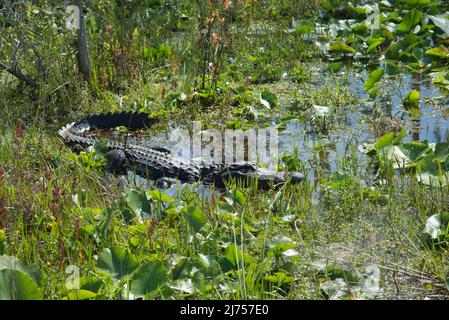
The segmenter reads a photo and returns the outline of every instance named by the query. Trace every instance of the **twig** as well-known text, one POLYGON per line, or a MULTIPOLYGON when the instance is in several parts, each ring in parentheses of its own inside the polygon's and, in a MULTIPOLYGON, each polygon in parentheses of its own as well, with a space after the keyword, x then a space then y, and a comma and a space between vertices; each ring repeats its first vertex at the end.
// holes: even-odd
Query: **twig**
POLYGON ((19 70, 15 68, 11 68, 0 62, 0 70, 4 70, 17 78, 22 81, 31 86, 35 88, 37 87, 37 82, 33 79, 29 77, 24 74, 19 70))

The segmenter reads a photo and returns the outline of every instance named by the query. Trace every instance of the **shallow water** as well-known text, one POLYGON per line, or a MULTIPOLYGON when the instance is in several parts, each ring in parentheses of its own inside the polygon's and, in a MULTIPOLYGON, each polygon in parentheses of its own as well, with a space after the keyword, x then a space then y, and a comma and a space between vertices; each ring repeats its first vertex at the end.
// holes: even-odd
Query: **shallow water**
MULTIPOLYGON (((367 141, 376 139, 371 127, 366 122, 367 118, 371 117, 370 112, 373 108, 373 102, 369 100, 363 88, 364 82, 369 72, 352 69, 347 76, 343 73, 338 81, 347 85, 351 94, 358 98, 359 104, 337 109, 331 117, 327 119, 329 130, 321 131, 313 130, 309 122, 301 122, 295 119, 282 122, 275 117, 268 120, 272 124, 268 129, 276 130, 279 124, 283 124, 283 130, 277 130, 278 138, 278 155, 281 156, 286 153, 293 153, 296 147, 299 157, 306 168, 309 181, 315 181, 316 176, 313 163, 317 163, 323 171, 329 174, 338 169, 338 164, 341 159, 350 155, 350 150, 367 141), (313 151, 318 143, 321 147, 321 152, 313 151)), ((391 113, 395 118, 399 118, 408 131, 407 141, 421 141, 426 140, 430 143, 436 142, 449 141, 449 114, 445 111, 448 99, 443 96, 438 88, 429 81, 420 76, 405 75, 402 79, 392 79, 386 80, 380 90, 381 103, 390 105, 391 113), (411 90, 417 90, 421 93, 420 106, 421 115, 415 120, 403 109, 402 100, 411 90)), ((150 147, 163 147, 171 151, 175 156, 187 160, 192 160, 192 130, 193 124, 187 125, 181 125, 174 122, 169 122, 165 130, 149 130, 142 134, 129 136, 128 143, 133 143, 150 147), (182 134, 183 139, 179 140, 179 130, 188 130, 182 134), (176 153, 177 148, 184 148, 183 153, 176 153)), ((177 183, 163 191, 174 197, 181 190, 186 187, 207 197, 211 192, 210 188, 201 184, 193 185, 177 183)), ((333 87, 335 81, 327 74, 317 68, 312 71, 314 85, 321 86, 327 85, 333 87)), ((365 155, 356 150, 361 166, 360 170, 367 170, 363 166, 367 160, 365 155)), ((135 181, 148 187, 153 184, 140 177, 135 181)), ((123 133, 113 132, 111 136, 115 139, 123 141, 123 133)), ((214 127, 223 127, 219 123, 214 127)), ((134 175, 129 172, 129 178, 134 175)))

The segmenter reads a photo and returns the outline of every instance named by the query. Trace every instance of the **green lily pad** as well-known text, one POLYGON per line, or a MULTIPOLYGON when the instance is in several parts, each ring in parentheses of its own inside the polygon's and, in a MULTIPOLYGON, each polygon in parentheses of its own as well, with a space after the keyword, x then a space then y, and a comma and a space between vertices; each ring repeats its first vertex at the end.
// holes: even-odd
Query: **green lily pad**
POLYGON ((376 83, 378 83, 382 78, 385 72, 383 69, 378 69, 374 71, 373 71, 365 82, 364 86, 364 90, 367 91, 368 91, 374 87, 376 83))
POLYGON ((206 217, 203 211, 197 207, 187 206, 189 207, 184 207, 182 211, 183 215, 187 222, 194 232, 198 232, 203 228, 206 223, 206 217))
POLYGON ((358 52, 356 50, 345 43, 335 43, 330 45, 329 51, 345 53, 354 53, 358 52))
POLYGON ((425 54, 430 56, 435 57, 442 59, 446 59, 449 58, 449 51, 446 47, 442 46, 438 46, 440 47, 433 48, 426 51, 425 54))
POLYGON ((8 269, 0 270, 0 300, 39 300, 43 299, 43 295, 41 291, 37 285, 31 277, 25 273, 18 270, 8 269))
POLYGON ((418 91, 415 90, 411 90, 405 98, 403 102, 404 104, 404 106, 409 107, 416 106, 419 104, 420 94, 418 91))
POLYGON ((264 91, 261 93, 260 100, 261 104, 268 108, 272 108, 277 106, 278 104, 278 100, 277 96, 269 91, 264 91))
POLYGON ((410 10, 408 14, 403 18, 401 23, 397 26, 397 31, 404 33, 409 33, 420 21, 423 14, 422 11, 417 10, 414 8, 414 9, 410 10))
POLYGON ((122 247, 114 246, 114 247, 105 249, 100 253, 99 260, 96 267, 101 270, 105 272, 115 278, 119 280, 131 275, 138 266, 137 260, 129 251, 122 247))
POLYGON ((135 298, 144 298, 152 293, 165 284, 168 280, 167 271, 164 266, 162 262, 158 261, 152 261, 138 268, 133 275, 131 281, 130 290, 135 298))
POLYGON ((34 265, 28 266, 23 264, 20 260, 13 256, 2 255, 1 257, 0 255, 0 270, 8 269, 15 270, 22 272, 26 274, 32 278, 36 283, 38 286, 42 285, 42 276, 37 267, 33 266, 34 265))
POLYGON ((140 217, 142 213, 145 215, 150 215, 151 211, 151 208, 145 192, 132 189, 129 189, 125 191, 126 200, 130 208, 134 210, 135 213, 140 217))

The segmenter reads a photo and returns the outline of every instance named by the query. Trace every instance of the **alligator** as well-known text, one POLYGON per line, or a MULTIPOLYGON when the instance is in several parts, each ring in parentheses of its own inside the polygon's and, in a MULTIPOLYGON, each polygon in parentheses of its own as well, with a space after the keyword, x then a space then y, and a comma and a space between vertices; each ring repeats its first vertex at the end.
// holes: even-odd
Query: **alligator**
MULTIPOLYGON (((132 170, 142 177, 157 181, 161 179, 175 179, 183 182, 190 183, 201 181, 205 184, 212 184, 219 188, 224 188, 231 181, 241 181, 245 183, 253 183, 257 182, 257 186, 263 189, 281 185, 288 181, 292 183, 299 183, 304 179, 304 175, 298 172, 279 172, 263 168, 254 162, 242 161, 229 164, 223 164, 207 163, 195 164, 189 161, 183 160, 172 155, 169 150, 162 147, 145 147, 138 145, 118 142, 107 140, 106 144, 107 148, 105 155, 107 162, 105 166, 110 173, 123 173, 128 170, 132 170)), ((88 116, 78 121, 69 124, 60 129, 58 133, 66 144, 77 150, 84 150, 98 143, 100 139, 91 134, 92 130, 105 130, 124 126, 131 131, 150 127, 156 123, 159 119, 151 117, 144 113, 132 112, 121 112, 119 113, 106 113, 88 116)))

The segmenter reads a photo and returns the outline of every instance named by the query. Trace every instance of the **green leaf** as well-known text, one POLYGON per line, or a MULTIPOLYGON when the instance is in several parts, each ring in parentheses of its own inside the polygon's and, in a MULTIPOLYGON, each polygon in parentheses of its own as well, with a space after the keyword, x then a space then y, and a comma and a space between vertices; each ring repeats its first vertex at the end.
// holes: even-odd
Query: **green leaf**
POLYGON ((162 262, 156 260, 148 263, 140 267, 135 272, 132 277, 131 281, 130 290, 132 294, 134 294, 135 298, 144 298, 149 295, 153 294, 156 290, 165 284, 168 280, 167 271, 164 266, 162 262))
POLYGON ((399 147, 409 159, 413 162, 414 162, 418 161, 427 154, 428 154, 430 149, 428 145, 424 143, 416 142, 406 142, 402 144, 399 147))
POLYGON ((9 269, 0 270, 0 300, 39 300, 43 299, 43 295, 41 291, 37 285, 31 277, 25 273, 17 270, 9 269))
POLYGON ((418 91, 415 90, 411 90, 405 98, 403 102, 404 106, 409 107, 413 106, 417 106, 419 104, 420 94, 418 91))
POLYGON ((67 295, 67 300, 87 300, 96 298, 97 294, 88 290, 78 289, 80 290, 74 290, 70 291, 67 295))
POLYGON ((342 68, 344 64, 341 62, 336 62, 329 65, 329 67, 330 71, 333 73, 338 73, 342 68))
POLYGON ((228 191, 225 196, 224 198, 225 200, 229 205, 234 207, 236 204, 242 206, 245 204, 246 200, 245 196, 243 194, 240 190, 233 189, 229 191, 228 191))
POLYGON ((126 200, 129 206, 130 207, 138 214, 142 213, 146 215, 150 215, 151 209, 150 204, 148 200, 144 191, 139 191, 132 189, 127 189, 125 192, 126 200))
POLYGON ((109 151, 108 144, 106 141, 97 141, 99 142, 95 143, 94 148, 95 154, 99 156, 100 157, 104 157, 107 152, 109 151))
POLYGON ((158 201, 162 202, 166 202, 171 203, 175 201, 174 199, 170 197, 166 194, 161 192, 160 191, 155 189, 156 190, 153 190, 147 191, 147 195, 152 198, 158 201))
POLYGON ((402 67, 398 65, 393 63, 387 62, 386 65, 385 70, 388 75, 397 75, 402 73, 402 67))
POLYGON ((372 38, 367 41, 369 45, 367 52, 369 53, 375 49, 385 41, 385 38, 381 37, 379 38, 372 38))
POLYGON ((128 276, 134 272, 138 265, 136 258, 127 250, 121 247, 115 246, 114 247, 105 249, 100 253, 99 260, 97 264, 97 268, 107 273, 116 279, 120 280, 128 276))
POLYGON ((395 60, 399 59, 400 55, 401 45, 398 43, 394 43, 390 45, 385 52, 385 58, 389 60, 395 60))
POLYGON ((368 94, 371 99, 375 99, 377 95, 379 87, 377 84, 375 85, 369 90, 368 89, 368 94))
POLYGON ((441 143, 437 143, 435 147, 434 153, 438 161, 445 161, 448 159, 449 153, 449 143, 447 142, 443 142, 441 143))
POLYGON ((405 3, 411 6, 425 6, 430 4, 430 0, 400 0, 400 2, 405 3))
POLYGON ((423 157, 417 164, 417 168, 416 177, 418 181, 424 184, 432 186, 446 186, 449 182, 449 163, 441 165, 438 160, 435 154, 430 154, 423 157))
POLYGON ((319 0, 319 3, 323 9, 328 10, 329 10, 329 11, 333 9, 333 7, 330 1, 324 0, 319 0))
POLYGON ((299 254, 295 250, 292 250, 296 247, 296 243, 289 238, 285 236, 278 236, 267 242, 268 247, 269 249, 267 255, 267 257, 272 257, 279 256, 287 251, 295 252, 295 254, 289 254, 290 256, 299 254))
POLYGON ((353 48, 349 46, 345 43, 335 43, 330 45, 329 51, 345 53, 356 53, 357 51, 353 48))
POLYGON ((0 270, 8 269, 15 270, 22 272, 26 274, 32 278, 36 283, 38 286, 42 285, 42 276, 37 267, 33 266, 27 266, 25 265, 15 257, 13 256, 2 255, 1 257, 0 255, 0 270))
POLYGON ((380 150, 388 146, 394 145, 393 144, 393 143, 395 136, 394 132, 391 132, 384 135, 376 141, 375 146, 376 150, 380 150))
POLYGON ((375 86, 375 84, 379 82, 383 76, 385 72, 383 69, 378 69, 374 71, 373 71, 365 82, 364 87, 365 91, 369 91, 371 89, 375 86))
POLYGON ((278 104, 278 99, 276 95, 268 91, 263 91, 261 94, 260 100, 261 104, 262 104, 268 108, 276 107, 278 104))
POLYGON ((414 8, 414 9, 410 10, 408 14, 404 17, 403 17, 402 21, 397 27, 397 31, 398 31, 402 33, 409 33, 420 21, 423 14, 422 11, 417 10, 414 8))
POLYGON ((177 260, 175 265, 172 271, 172 276, 173 280, 176 280, 184 278, 188 276, 192 270, 193 267, 191 262, 189 258, 183 257, 182 257, 177 260))
POLYGON ((445 59, 449 58, 449 51, 446 47, 442 46, 440 46, 435 48, 429 49, 425 52, 425 54, 430 56, 439 58, 444 59, 445 59))
POLYGON ((251 258, 247 253, 243 253, 239 246, 234 245, 236 244, 231 244, 229 245, 228 245, 225 251, 225 257, 226 259, 235 269, 241 267, 242 263, 242 258, 245 265, 247 266, 251 263, 252 259, 251 258))
POLYGON ((194 232, 198 232, 203 228, 206 223, 206 218, 204 212, 197 207, 189 206, 188 207, 184 207, 182 211, 184 217, 194 232))
POLYGON ((428 19, 432 20, 433 24, 442 30, 444 34, 443 36, 445 37, 449 37, 449 19, 443 14, 444 15, 435 16, 430 15, 428 19))

